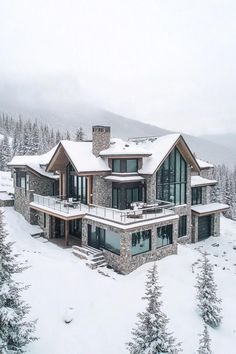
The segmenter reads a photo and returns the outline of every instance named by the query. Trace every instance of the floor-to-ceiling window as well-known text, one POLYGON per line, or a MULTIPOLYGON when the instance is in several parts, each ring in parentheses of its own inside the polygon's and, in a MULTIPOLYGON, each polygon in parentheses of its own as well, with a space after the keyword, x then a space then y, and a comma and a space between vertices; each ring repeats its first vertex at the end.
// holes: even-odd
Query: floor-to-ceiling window
POLYGON ((177 205, 184 204, 186 203, 187 168, 187 164, 177 148, 174 148, 157 172, 156 175, 156 195, 157 199, 171 202, 177 205))
POLYGON ((72 165, 70 163, 67 167, 67 185, 68 197, 72 197, 82 202, 82 203, 87 204, 87 177, 85 176, 77 176, 75 171, 72 165))
POLYGON ((146 195, 145 186, 144 184, 136 183, 113 183, 112 188, 112 207, 118 209, 122 210, 125 209, 129 209, 132 202, 143 201, 147 200, 146 199, 146 195))

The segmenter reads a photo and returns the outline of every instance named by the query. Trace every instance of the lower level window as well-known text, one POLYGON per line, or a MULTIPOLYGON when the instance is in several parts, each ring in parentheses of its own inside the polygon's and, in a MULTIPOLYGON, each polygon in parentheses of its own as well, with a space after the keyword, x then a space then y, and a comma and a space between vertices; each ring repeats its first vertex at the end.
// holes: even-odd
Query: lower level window
POLYGON ((135 255, 146 252, 151 250, 151 230, 144 230, 146 231, 137 232, 132 234, 132 247, 131 254, 134 255, 135 255))
POLYGON ((186 236, 187 234, 187 215, 183 215, 179 217, 179 224, 178 237, 186 236))
POLYGON ((167 225, 157 228, 157 248, 162 247, 167 245, 172 244, 173 240, 172 239, 173 229, 173 225, 171 224, 169 225, 167 225))

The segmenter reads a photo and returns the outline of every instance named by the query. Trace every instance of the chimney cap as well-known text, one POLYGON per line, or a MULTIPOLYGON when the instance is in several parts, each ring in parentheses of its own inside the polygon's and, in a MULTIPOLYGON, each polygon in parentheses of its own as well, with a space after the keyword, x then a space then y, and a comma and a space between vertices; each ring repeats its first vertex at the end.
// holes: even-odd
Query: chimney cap
POLYGON ((96 125, 92 126, 92 131, 95 132, 105 132, 103 131, 107 132, 110 132, 110 128, 111 130, 110 126, 99 125, 96 125))

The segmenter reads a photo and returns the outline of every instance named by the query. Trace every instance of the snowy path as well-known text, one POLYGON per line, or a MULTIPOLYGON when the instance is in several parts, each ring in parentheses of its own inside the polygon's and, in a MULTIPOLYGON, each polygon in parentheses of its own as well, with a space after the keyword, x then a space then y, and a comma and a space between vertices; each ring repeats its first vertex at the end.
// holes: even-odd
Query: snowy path
MULTIPOLYGON (((127 276, 121 276, 109 270, 105 271, 111 276, 106 277, 86 267, 84 262, 73 256, 70 249, 64 250, 49 242, 44 243, 42 239, 34 239, 29 235, 38 228, 28 224, 19 213, 8 207, 5 211, 7 226, 11 240, 15 241, 14 249, 31 267, 20 276, 23 281, 31 286, 25 293, 25 298, 32 306, 31 317, 38 317, 37 332, 40 340, 30 345, 27 354, 128 354, 124 344, 130 339, 130 332, 136 320, 136 313, 142 309, 144 305, 140 298, 144 292, 145 273, 151 264, 147 264, 127 276), (64 312, 69 307, 74 307, 74 319, 71 323, 66 325, 63 320, 64 312)), ((199 257, 199 252, 193 248, 207 249, 215 266, 217 282, 219 286, 219 294, 223 299, 224 320, 220 330, 210 330, 214 354, 235 354, 236 336, 236 265, 236 250, 232 249, 236 242, 236 223, 222 218, 223 234, 221 238, 212 238, 196 245, 180 246, 178 256, 170 256, 158 262, 158 266, 163 287, 163 303, 165 311, 171 319, 169 327, 174 331, 177 338, 183 342, 184 354, 195 354, 198 343, 198 333, 202 331, 202 323, 196 311, 194 285, 196 276, 192 272, 192 265, 199 257), (219 243, 218 247, 210 246, 215 243, 219 243)))

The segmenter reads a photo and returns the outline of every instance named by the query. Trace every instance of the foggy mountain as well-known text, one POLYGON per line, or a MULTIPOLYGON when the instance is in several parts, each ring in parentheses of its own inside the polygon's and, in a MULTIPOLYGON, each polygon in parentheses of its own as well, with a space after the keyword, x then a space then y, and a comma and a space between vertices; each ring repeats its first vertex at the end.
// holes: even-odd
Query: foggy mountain
MULTIPOLYGON (((152 125, 139 121, 127 118, 104 109, 99 108, 96 104, 91 104, 73 87, 73 83, 70 82, 70 87, 65 89, 63 86, 54 91, 50 88, 44 91, 36 82, 32 87, 20 85, 0 85, 0 112, 4 112, 16 118, 20 115, 25 119, 31 119, 46 122, 49 126, 63 130, 68 130, 72 133, 77 127, 83 127, 88 139, 91 139, 91 126, 97 124, 108 125, 112 127, 112 137, 120 137, 126 139, 130 137, 151 136, 158 136, 169 133, 170 131, 158 127, 158 117, 156 117, 156 125, 152 125)), ((232 168, 236 163, 236 150, 232 143, 224 146, 223 139, 215 137, 199 138, 194 136, 183 134, 183 135, 193 152, 199 157, 213 163, 218 164, 224 163, 232 168)), ((54 84, 51 85, 55 88, 54 84)))

